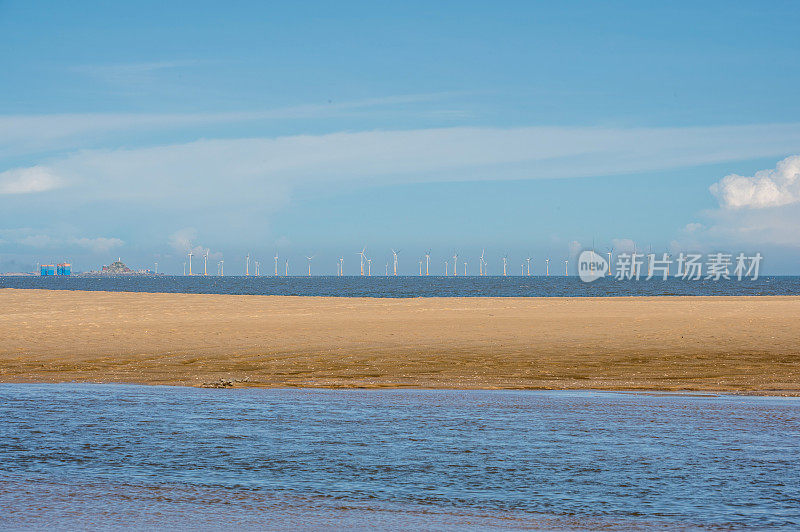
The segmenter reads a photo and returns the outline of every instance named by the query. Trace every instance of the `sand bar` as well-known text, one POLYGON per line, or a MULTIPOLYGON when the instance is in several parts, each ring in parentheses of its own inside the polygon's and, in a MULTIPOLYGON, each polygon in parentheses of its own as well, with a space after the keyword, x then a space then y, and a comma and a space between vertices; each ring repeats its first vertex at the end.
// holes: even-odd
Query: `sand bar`
POLYGON ((800 395, 800 297, 506 298, 451 298, 391 299, 126 293, 0 289, 0 382, 50 382, 79 381, 188 385, 197 386, 225 380, 238 387, 371 387, 683 390, 800 395))

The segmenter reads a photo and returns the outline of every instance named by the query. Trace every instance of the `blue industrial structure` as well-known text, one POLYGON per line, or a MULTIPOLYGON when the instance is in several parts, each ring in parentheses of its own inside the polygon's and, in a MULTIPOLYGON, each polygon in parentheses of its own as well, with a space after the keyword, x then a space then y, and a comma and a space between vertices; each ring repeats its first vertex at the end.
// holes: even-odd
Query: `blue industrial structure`
POLYGON ((60 263, 56 265, 50 264, 44 264, 40 265, 40 276, 67 276, 71 275, 71 263, 60 263))

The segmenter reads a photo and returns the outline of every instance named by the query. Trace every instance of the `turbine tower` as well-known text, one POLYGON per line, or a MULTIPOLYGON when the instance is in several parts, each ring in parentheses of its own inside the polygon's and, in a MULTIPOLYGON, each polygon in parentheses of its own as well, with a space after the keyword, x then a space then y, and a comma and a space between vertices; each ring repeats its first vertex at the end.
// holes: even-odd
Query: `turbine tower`
POLYGON ((220 276, 224 276, 224 260, 220 260, 219 265, 220 263, 220 276))
POLYGON ((372 259, 368 258, 367 257, 368 271, 368 276, 371 276, 371 263, 372 259))
POLYGON ((363 248, 360 252, 356 253, 360 256, 360 275, 364 277, 364 270, 365 252, 365 248, 363 248))
POLYGON ((568 276, 568 260, 565 260, 565 276, 568 276))
POLYGON ((192 258, 193 254, 192 251, 189 251, 188 255, 189 263, 189 276, 193 275, 192 274, 192 258))
POLYGON ((158 272, 158 262, 155 262, 155 273, 157 276, 158 272))
POLYGON ((549 277, 549 264, 550 258, 546 259, 546 276, 549 277))
POLYGON ((448 275, 448 261, 444 261, 445 267, 445 277, 449 276, 448 275))
POLYGON ((429 274, 429 268, 430 254, 430 250, 428 250, 425 254, 426 264, 425 275, 428 276, 429 274))
POLYGON ((286 259, 285 262, 285 276, 287 276, 288 278, 289 272, 289 268, 288 259, 286 259))
POLYGON ((530 276, 530 269, 531 257, 527 257, 529 258, 526 258, 527 266, 527 276, 530 276))
POLYGON ((208 249, 205 251, 204 258, 204 276, 207 276, 207 262, 209 254, 209 250, 208 249))
POLYGON ((484 263, 485 249, 482 249, 482 252, 479 261, 479 273, 481 277, 485 274, 484 269, 484 263))
POLYGON ((402 250, 395 251, 393 248, 392 250, 393 258, 393 275, 397 277, 398 260, 398 256, 397 258, 398 253, 402 250))
POLYGON ((422 265, 423 261, 421 260, 419 260, 419 276, 422 276, 422 265))
POLYGON ((502 258, 503 264, 503 276, 507 276, 507 256, 505 256, 502 258))
POLYGON ((311 277, 311 262, 314 257, 315 256, 307 256, 308 264, 308 276, 311 277))
POLYGON ((343 276, 343 257, 340 257, 339 260, 339 266, 340 276, 343 276))
POLYGON ((464 262, 464 271, 463 276, 467 277, 467 262, 464 262))
POLYGON ((249 252, 246 256, 246 276, 249 276, 249 269, 250 257, 249 252))
POLYGON ((183 275, 186 276, 186 263, 184 260, 183 265, 183 275))
POLYGON ((254 261, 255 269, 255 276, 259 276, 260 268, 259 270, 260 264, 260 262, 258 261, 254 261))
POLYGON ((278 277, 278 257, 277 251, 274 257, 274 276, 278 277))
POLYGON ((454 256, 453 257, 454 259, 453 276, 457 276, 457 261, 458 257, 457 253, 454 252, 454 256))
POLYGON ((613 247, 607 252, 608 258, 608 271, 607 275, 610 276, 612 275, 611 271, 612 269, 612 254, 614 250, 613 247))

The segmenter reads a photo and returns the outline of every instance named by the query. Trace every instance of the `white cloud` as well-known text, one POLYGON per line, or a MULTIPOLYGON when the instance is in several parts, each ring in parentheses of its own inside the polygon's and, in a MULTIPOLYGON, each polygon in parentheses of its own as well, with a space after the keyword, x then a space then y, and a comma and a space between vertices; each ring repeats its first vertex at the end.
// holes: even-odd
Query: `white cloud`
POLYGON ((67 236, 57 230, 40 231, 29 228, 12 229, 0 230, 0 234, 3 238, 2 243, 42 249, 54 249, 78 246, 96 253, 102 253, 114 248, 124 245, 124 241, 114 237, 83 237, 67 236))
POLYGON ((632 239, 624 238, 616 238, 612 240, 612 245, 615 252, 620 252, 629 253, 633 252, 636 248, 636 244, 632 239))
POLYGON ((692 222, 685 226, 677 240, 672 242, 673 249, 702 251, 707 252, 716 249, 740 249, 744 247, 757 250, 767 246, 800 247, 800 233, 796 229, 800 224, 800 156, 792 156, 779 161, 774 169, 763 170, 750 177, 733 174, 727 176, 711 186, 710 190, 718 199, 721 208, 705 211, 706 223, 692 222))
POLYGON ((731 209, 750 208, 756 209, 761 208, 776 207, 800 202, 800 155, 788 157, 777 164, 775 169, 757 171, 753 177, 747 177, 734 174, 726 176, 720 181, 711 185, 710 190, 718 199, 722 207, 731 209))
POLYGON ((187 253, 191 250, 193 246, 192 242, 197 239, 197 231, 193 228, 183 228, 173 233, 169 238, 169 244, 176 252, 183 253, 187 253))
POLYGON ((196 65, 198 61, 156 61, 154 62, 126 63, 95 65, 86 65, 74 66, 69 69, 74 72, 87 75, 93 78, 107 83, 123 85, 127 87, 155 81, 156 76, 159 72, 196 65))
POLYGON ((61 179, 53 173, 51 169, 41 166, 32 166, 34 167, 12 169, 0 173, 0 194, 24 194, 48 191, 57 188, 62 185, 61 179))
POLYGON ((21 237, 15 241, 15 243, 30 247, 41 248, 53 247, 58 241, 50 236, 42 234, 35 234, 21 237))
MULTIPOLYGON (((313 118, 338 117, 377 108, 402 108, 407 115, 406 105, 437 100, 451 95, 451 93, 432 93, 390 96, 352 101, 300 105, 256 111, 195 113, 102 113, 35 115, 0 115, 0 157, 45 152, 54 150, 108 144, 111 134, 150 131, 173 131, 186 129, 192 140, 203 134, 197 132, 197 128, 204 126, 313 118)), ((141 65, 141 69, 146 72, 149 67, 157 69, 156 65, 141 65)))
POLYGON ((194 243, 197 238, 197 231, 193 228, 183 228, 173 233, 169 238, 169 244, 175 251, 181 255, 185 255, 190 252, 195 256, 201 257, 208 253, 208 258, 217 260, 221 259, 223 255, 219 252, 211 252, 210 248, 194 243))
POLYGON ((693 233, 702 230, 704 227, 704 225, 700 223, 696 222, 691 222, 687 224, 686 224, 683 230, 687 233, 693 233))
POLYGON ((315 185, 347 181, 366 181, 370 183, 475 180, 491 180, 591 176, 655 170, 761 156, 800 144, 800 126, 775 126, 768 132, 759 127, 631 129, 575 128, 540 127, 507 129, 485 128, 449 128, 421 130, 346 132, 323 135, 223 140, 206 140, 148 148, 105 150, 85 150, 51 162, 48 171, 70 180, 81 181, 105 197, 158 197, 215 199, 233 198, 273 203, 293 185, 315 185), (782 132, 779 139, 774 139, 774 131, 782 132), (769 135, 771 141, 757 139, 769 135), (191 182, 191 195, 185 187, 191 182))
POLYGON ((105 253, 116 247, 124 246, 124 241, 118 238, 108 238, 104 237, 90 238, 83 237, 81 238, 74 238, 69 240, 70 243, 89 250, 95 253, 105 253))

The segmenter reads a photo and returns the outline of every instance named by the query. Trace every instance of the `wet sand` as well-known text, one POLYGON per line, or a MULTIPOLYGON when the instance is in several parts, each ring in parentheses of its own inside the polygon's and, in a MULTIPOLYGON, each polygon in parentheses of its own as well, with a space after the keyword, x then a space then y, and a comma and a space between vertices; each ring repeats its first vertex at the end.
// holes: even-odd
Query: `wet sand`
POLYGON ((702 391, 800 395, 800 297, 460 298, 388 299, 90 292, 0 289, 0 382, 57 382, 72 381, 251 387, 349 387, 496 388, 702 391))

